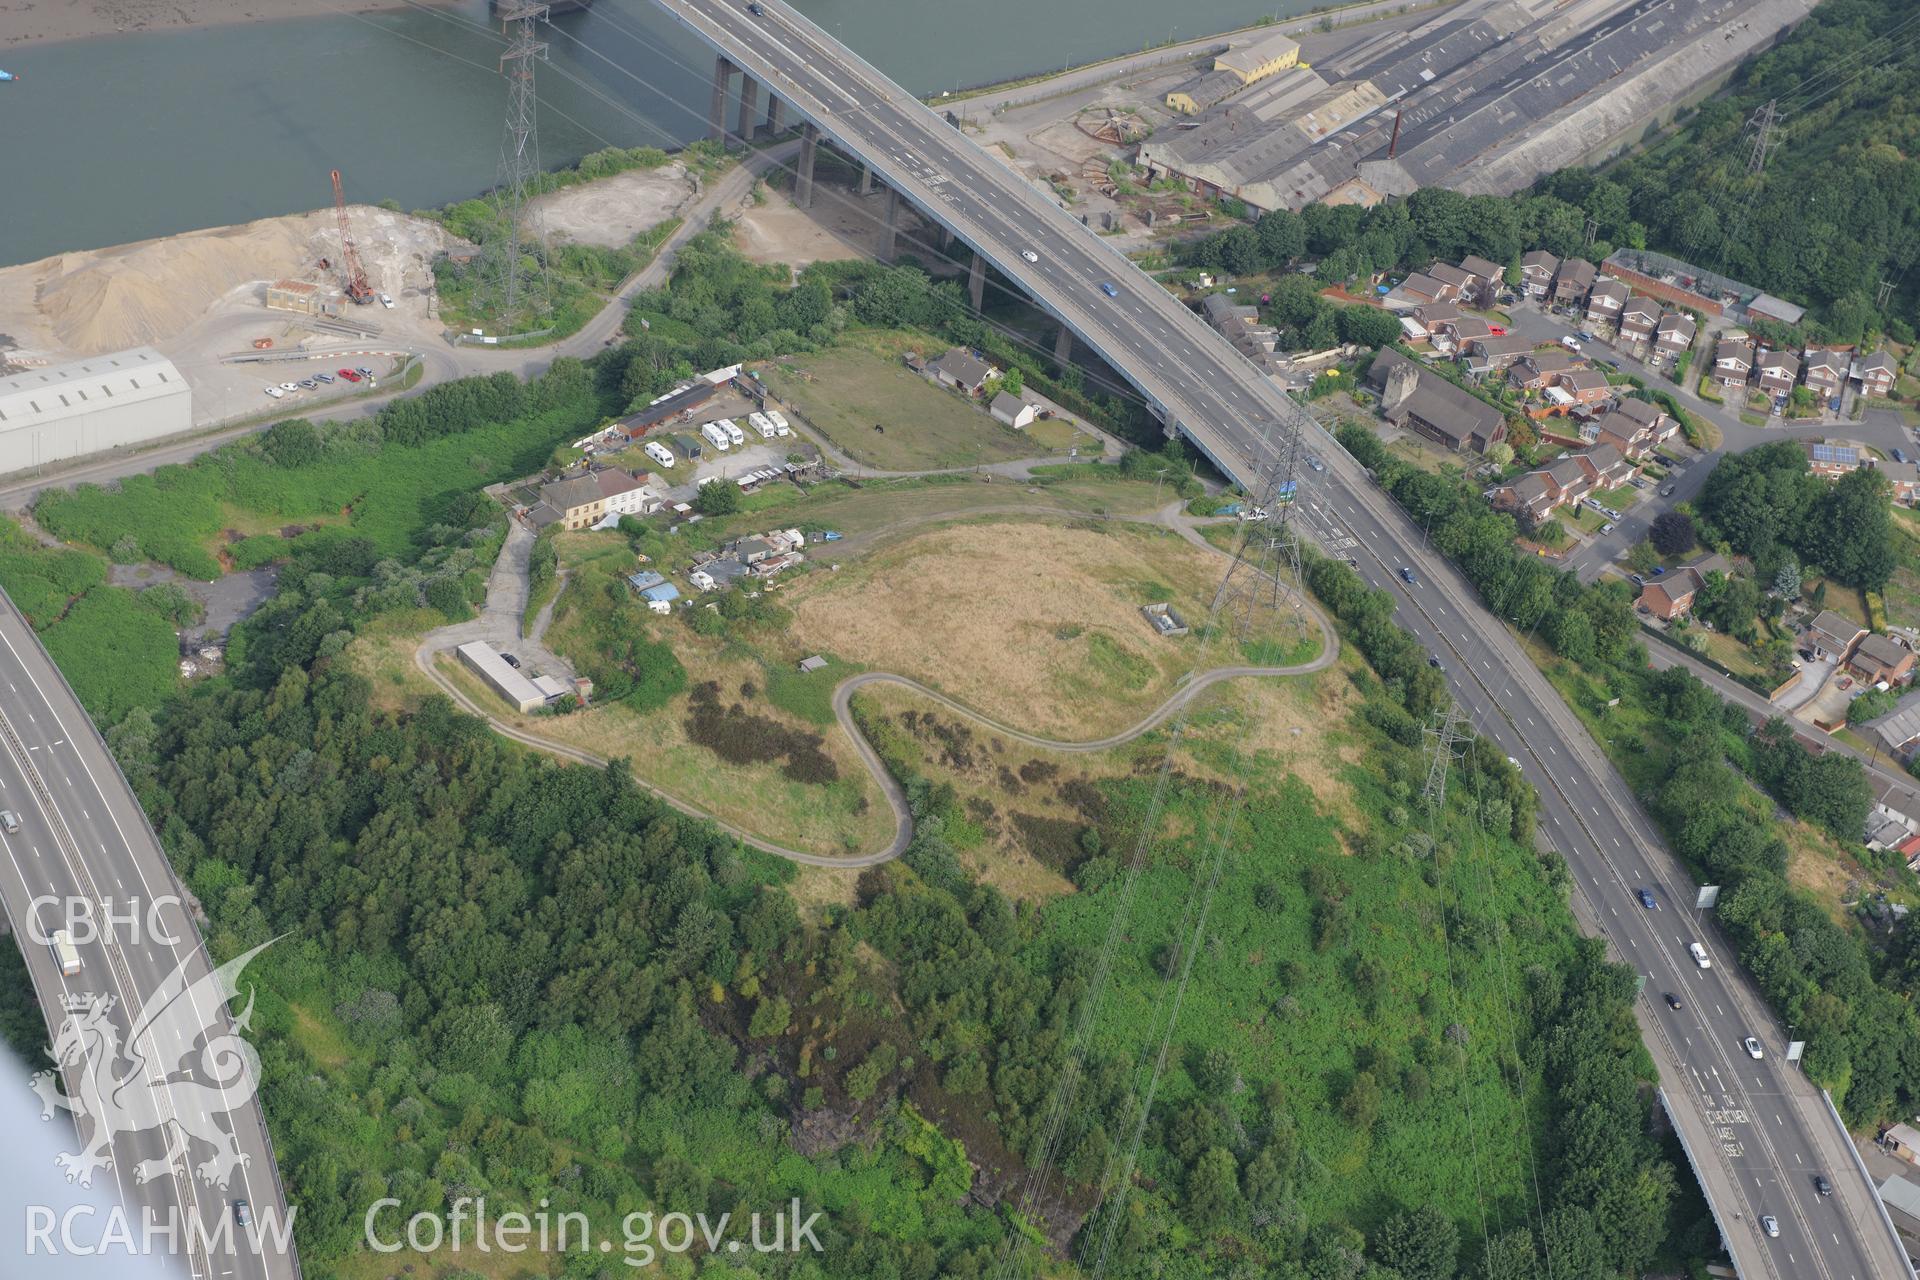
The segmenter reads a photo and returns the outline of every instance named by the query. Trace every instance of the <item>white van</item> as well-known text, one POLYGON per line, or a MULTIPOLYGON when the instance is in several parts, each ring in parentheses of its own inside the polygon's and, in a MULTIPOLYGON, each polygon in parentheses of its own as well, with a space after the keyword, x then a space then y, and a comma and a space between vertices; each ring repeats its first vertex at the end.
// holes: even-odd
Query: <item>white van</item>
POLYGON ((745 444, 745 435, 742 429, 730 419, 723 419, 720 424, 725 430, 732 444, 737 447, 745 444))
POLYGON ((50 946, 63 975, 74 976, 81 972, 81 961, 79 953, 68 931, 64 930, 55 931, 50 940, 50 946))
POLYGON ((764 413, 754 412, 749 415, 749 423, 759 434, 764 439, 774 438, 775 430, 771 421, 764 413))
POLYGON ((1710 958, 1704 947, 1699 942, 1691 942, 1688 947, 1689 951, 1698 967, 1704 970, 1712 967, 1710 958))
POLYGON ((1562 346, 1569 351, 1577 354, 1582 351, 1582 344, 1578 339, 1570 335, 1562 337, 1559 341, 1562 346))
POLYGON ((644 452, 659 465, 664 468, 670 468, 675 465, 676 459, 672 452, 657 442, 648 441, 643 447, 644 452))
POLYGON ((700 429, 702 436, 718 450, 723 451, 729 447, 730 438, 729 425, 724 419, 718 422, 704 424, 700 429))

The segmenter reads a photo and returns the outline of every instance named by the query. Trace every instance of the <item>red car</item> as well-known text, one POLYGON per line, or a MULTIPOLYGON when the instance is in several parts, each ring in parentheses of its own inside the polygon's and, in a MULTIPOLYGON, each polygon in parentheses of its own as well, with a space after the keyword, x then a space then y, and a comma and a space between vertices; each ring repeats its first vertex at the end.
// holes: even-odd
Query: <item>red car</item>
POLYGON ((1489 327, 1491 335, 1496 336, 1504 336, 1508 333, 1504 327, 1490 324, 1489 327))
POLYGON ((349 369, 342 368, 337 371, 338 376, 343 379, 352 382, 358 382, 362 380, 361 375, 349 369))

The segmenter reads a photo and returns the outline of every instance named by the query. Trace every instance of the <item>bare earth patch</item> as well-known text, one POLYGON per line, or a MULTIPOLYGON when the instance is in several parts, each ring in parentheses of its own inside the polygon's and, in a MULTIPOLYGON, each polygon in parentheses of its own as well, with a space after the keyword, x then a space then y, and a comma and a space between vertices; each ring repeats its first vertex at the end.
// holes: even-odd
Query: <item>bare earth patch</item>
POLYGON ((911 676, 1004 723, 1029 732, 1071 740, 1096 737, 1131 724, 1170 694, 1179 675, 1192 668, 1200 646, 1194 637, 1166 640, 1153 633, 1138 611, 1145 603, 1169 599, 1189 618, 1200 617, 1199 591, 1210 590, 1220 571, 1214 557, 1165 531, 1136 527, 1087 528, 1032 520, 937 528, 875 552, 834 574, 810 576, 785 602, 796 613, 791 635, 865 666, 911 676))
POLYGON ((651 170, 632 170, 554 192, 535 200, 533 207, 550 233, 575 243, 607 247, 627 246, 636 236, 677 214, 694 196, 694 186, 683 164, 675 162, 651 170))

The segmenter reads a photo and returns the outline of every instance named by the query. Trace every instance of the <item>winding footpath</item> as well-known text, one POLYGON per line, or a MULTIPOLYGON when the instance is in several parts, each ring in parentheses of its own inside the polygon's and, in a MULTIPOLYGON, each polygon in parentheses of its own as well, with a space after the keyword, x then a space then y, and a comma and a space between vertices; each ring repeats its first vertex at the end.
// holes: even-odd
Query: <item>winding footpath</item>
MULTIPOLYGON (((787 847, 754 835, 636 775, 636 783, 681 813, 710 822, 748 846, 798 864, 830 868, 862 869, 897 859, 910 845, 915 829, 904 791, 853 717, 852 698, 860 689, 883 684, 901 686, 999 735, 1031 747, 1063 753, 1094 753, 1123 745, 1165 724, 1217 683, 1244 678, 1301 676, 1324 670, 1339 658, 1339 638, 1327 617, 1310 600, 1302 603, 1322 639, 1318 653, 1307 662, 1283 666, 1234 665, 1191 673, 1180 686, 1139 722, 1103 738, 1079 741, 1050 739, 1010 726, 910 677, 881 670, 846 676, 833 690, 834 716, 886 798, 896 821, 892 841, 877 851, 847 856, 824 855, 787 847)), ((467 637, 472 624, 457 624, 429 632, 415 651, 415 666, 462 709, 486 722, 499 735, 552 756, 601 769, 610 762, 603 756, 529 732, 496 716, 455 685, 436 665, 436 658, 467 637)), ((1094 518, 1160 525, 1225 559, 1227 554, 1204 539, 1175 503, 1150 516, 1094 516, 1080 511, 1010 508, 1023 514, 1094 518)), ((497 569, 489 585, 490 612, 494 591, 516 592, 524 608, 525 588, 497 569)), ((988 512, 949 512, 945 519, 963 519, 988 512)), ((503 547, 502 562, 508 562, 509 551, 503 547)))

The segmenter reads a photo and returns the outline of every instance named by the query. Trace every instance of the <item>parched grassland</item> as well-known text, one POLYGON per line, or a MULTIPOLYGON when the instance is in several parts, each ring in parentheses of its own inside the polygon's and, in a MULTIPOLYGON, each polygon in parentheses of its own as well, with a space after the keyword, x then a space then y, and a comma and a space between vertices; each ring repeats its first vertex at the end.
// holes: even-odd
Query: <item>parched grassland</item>
MULTIPOLYGON (((966 467, 1066 452, 1070 447, 1097 448, 1097 440, 1081 433, 1064 434, 1056 428, 1040 434, 1012 430, 991 417, 984 401, 972 402, 916 373, 896 358, 857 347, 838 347, 825 351, 790 357, 768 366, 762 373, 770 387, 810 425, 857 462, 881 470, 906 471, 966 467)), ((942 347, 924 352, 930 359, 944 352, 942 347)))
POLYGON ((1066 524, 1034 520, 1007 520, 953 525, 917 534, 827 575, 813 575, 794 588, 785 603, 795 613, 792 634, 801 644, 830 649, 861 665, 913 677, 1010 726, 1071 740, 1096 737, 1130 725, 1172 692, 1179 676, 1193 669, 1202 647, 1197 636, 1163 640, 1138 612, 1141 605, 1167 600, 1191 620, 1199 618, 1220 571, 1219 560, 1168 532, 1143 526, 1066 524))

